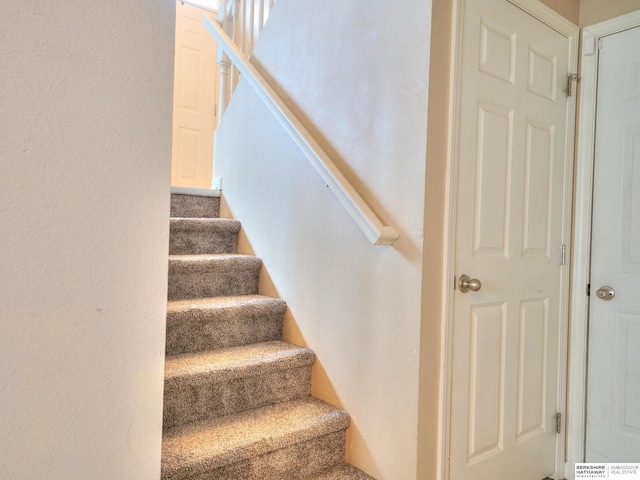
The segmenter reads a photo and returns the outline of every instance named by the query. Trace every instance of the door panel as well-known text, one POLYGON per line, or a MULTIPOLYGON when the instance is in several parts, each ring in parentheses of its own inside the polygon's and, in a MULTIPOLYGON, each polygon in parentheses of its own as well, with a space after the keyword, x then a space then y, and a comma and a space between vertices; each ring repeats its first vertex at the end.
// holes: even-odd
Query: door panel
POLYGON ((523 235, 522 255, 528 257, 543 257, 550 258, 551 247, 549 242, 551 230, 550 220, 554 217, 551 210, 554 164, 553 148, 554 144, 554 125, 532 118, 526 118, 526 139, 525 162, 523 235))
POLYGON ((522 301, 520 305, 519 331, 520 335, 518 348, 520 353, 518 379, 518 399, 516 443, 524 441, 529 437, 545 430, 546 407, 545 394, 547 382, 546 355, 548 339, 547 333, 548 325, 548 303, 546 299, 535 299, 537 300, 522 301))
POLYGON ((498 254, 506 258, 508 254, 507 248, 508 242, 509 202, 511 187, 511 179, 509 174, 511 163, 511 150, 510 146, 513 129, 513 114, 512 110, 485 102, 478 102, 478 114, 476 182, 474 247, 474 256, 498 254))
MULTIPOLYGON (((210 188, 212 177, 213 147, 213 135, 216 124, 217 83, 218 79, 215 42, 202 25, 202 17, 205 11, 194 6, 176 1, 176 31, 174 89, 174 111, 171 182, 173 186, 200 188, 210 188)), ((214 14, 207 13, 213 21, 214 14)))
POLYGON ((640 54, 637 47, 640 43, 640 27, 603 38, 599 58, 595 152, 591 274, 592 293, 590 299, 586 443, 586 460, 592 462, 637 462, 640 449, 640 340, 640 205, 640 54), (611 286, 615 292, 614 300, 604 301, 597 297, 596 292, 601 286, 611 286))
POLYGON ((469 410, 470 414, 468 439, 469 443, 469 463, 474 463, 499 451, 503 442, 502 433, 502 426, 504 419, 504 414, 505 320, 505 305, 501 304, 474 306, 471 311, 470 375, 469 410))
POLYGON ((479 292, 455 293, 453 330, 450 462, 451 480, 494 480, 499 477, 538 480, 555 473, 556 464, 555 416, 558 410, 559 358, 559 330, 567 315, 562 310, 566 282, 560 260, 566 210, 566 121, 569 107, 563 90, 568 72, 568 39, 504 0, 465 1, 460 110, 455 269, 458 276, 466 274, 483 282, 479 292))

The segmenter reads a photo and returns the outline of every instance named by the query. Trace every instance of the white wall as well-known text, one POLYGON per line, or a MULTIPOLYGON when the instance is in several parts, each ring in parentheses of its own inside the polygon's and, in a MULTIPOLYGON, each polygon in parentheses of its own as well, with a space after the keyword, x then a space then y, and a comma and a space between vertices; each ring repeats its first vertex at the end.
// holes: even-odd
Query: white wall
POLYGON ((174 6, 171 0, 87 2, 83 0, 58 2, 27 1, 4 2, 0 19, 0 346, 0 477, 7 479, 159 479, 164 331, 166 299, 174 6))
POLYGON ((348 435, 347 459, 381 480, 416 479, 419 364, 427 102, 430 25, 430 2, 418 0, 378 3, 374 9, 367 0, 340 1, 278 0, 256 49, 255 57, 300 114, 344 173, 383 221, 397 228, 402 236, 393 247, 372 247, 307 161, 247 86, 241 82, 215 138, 221 161, 215 166, 224 179, 223 194, 232 215, 241 220, 252 249, 263 258, 277 294, 287 301, 291 311, 285 333, 292 341, 309 345, 319 355, 313 376, 313 394, 347 408, 354 421, 348 435))

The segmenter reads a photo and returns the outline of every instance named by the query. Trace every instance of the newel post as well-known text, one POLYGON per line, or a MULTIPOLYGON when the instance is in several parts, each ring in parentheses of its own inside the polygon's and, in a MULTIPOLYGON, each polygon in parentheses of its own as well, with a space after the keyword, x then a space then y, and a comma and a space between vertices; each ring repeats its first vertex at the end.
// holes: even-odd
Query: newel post
MULTIPOLYGON (((222 118, 226 109, 230 97, 229 82, 229 77, 231 66, 231 62, 219 44, 217 47, 217 61, 219 68, 220 81, 219 82, 219 99, 218 104, 219 114, 218 119, 222 118)), ((234 29, 233 18, 229 19, 228 4, 228 0, 219 0, 218 7, 218 22, 227 33, 234 29)))
POLYGON ((219 119, 223 116, 227 106, 229 98, 229 76, 231 63, 227 55, 222 50, 220 46, 218 49, 217 62, 219 66, 220 75, 219 90, 219 100, 218 104, 219 110, 219 119))

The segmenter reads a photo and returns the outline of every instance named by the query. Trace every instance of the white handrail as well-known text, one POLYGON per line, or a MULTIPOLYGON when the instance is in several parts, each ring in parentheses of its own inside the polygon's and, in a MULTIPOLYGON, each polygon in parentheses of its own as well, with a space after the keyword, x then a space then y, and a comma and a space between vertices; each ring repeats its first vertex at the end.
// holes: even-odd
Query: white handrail
POLYGON ((281 124, 290 136, 303 152, 327 185, 332 190, 344 207, 373 245, 391 245, 399 238, 399 234, 393 227, 384 225, 338 169, 329 157, 297 118, 248 59, 233 42, 220 25, 211 23, 207 17, 203 16, 204 25, 246 80, 281 124))

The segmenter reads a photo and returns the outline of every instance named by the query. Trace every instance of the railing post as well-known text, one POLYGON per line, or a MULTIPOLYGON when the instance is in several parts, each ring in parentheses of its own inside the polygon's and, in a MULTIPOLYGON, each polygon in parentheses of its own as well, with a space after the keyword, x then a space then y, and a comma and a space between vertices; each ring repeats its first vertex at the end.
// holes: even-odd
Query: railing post
POLYGON ((261 32, 264 25, 264 0, 259 0, 258 9, 258 32, 261 32))
POLYGON ((245 46, 245 55, 250 58, 254 46, 255 30, 255 13, 256 5, 255 0, 247 0, 247 4, 250 4, 250 8, 248 10, 248 15, 246 29, 247 27, 247 43, 245 46))
MULTIPOLYGON (((257 38, 275 1, 271 0, 267 3, 265 0, 218 0, 218 24, 246 56, 250 57, 257 38), (267 5, 269 10, 264 10, 267 5)), ((219 66, 219 100, 218 104, 219 118, 223 116, 231 96, 240 78, 240 71, 219 46, 216 60, 219 66)))
POLYGON ((218 101, 219 114, 218 118, 222 118, 225 112, 230 97, 229 88, 229 77, 231 62, 228 57, 223 51, 221 46, 218 46, 217 50, 218 50, 217 60, 219 67, 220 76, 219 89, 219 103, 218 101))
MULTIPOLYGON (((239 0, 233 0, 233 6, 232 13, 231 26, 232 30, 230 36, 235 44, 238 45, 238 35, 242 35, 242 26, 238 23, 240 8, 240 4, 239 0)), ((235 89, 239 80, 239 72, 232 62, 231 68, 230 79, 230 96, 235 89)))

